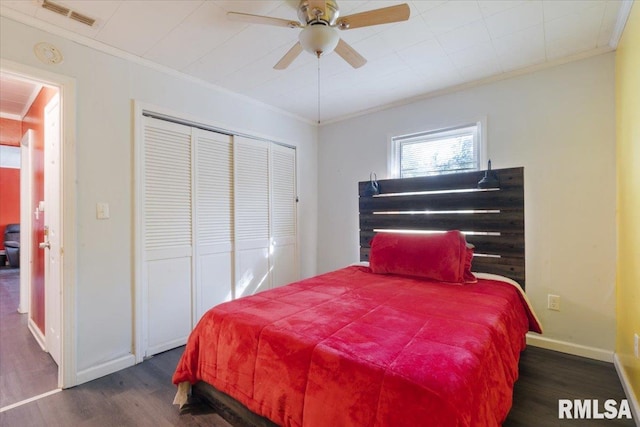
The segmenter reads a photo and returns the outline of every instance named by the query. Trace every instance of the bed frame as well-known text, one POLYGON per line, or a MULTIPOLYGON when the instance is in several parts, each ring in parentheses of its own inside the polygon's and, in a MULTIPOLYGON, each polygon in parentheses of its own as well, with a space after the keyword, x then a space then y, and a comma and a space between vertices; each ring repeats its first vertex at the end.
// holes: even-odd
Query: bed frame
MULTIPOLYGON (((503 275, 518 281, 523 288, 525 280, 524 191, 523 167, 493 170, 499 179, 499 188, 478 189, 478 183, 485 175, 485 171, 479 171, 426 177, 383 180, 378 181, 380 194, 375 196, 366 196, 365 190, 370 181, 359 182, 360 230, 360 261, 368 261, 371 240, 378 231, 418 231, 427 232, 457 229, 465 233, 467 241, 476 246, 472 270, 503 275)), ((192 387, 192 398, 205 402, 235 427, 276 427, 273 422, 252 412, 236 400, 206 383, 200 382, 192 387)))
POLYGON ((201 381, 192 386, 191 396, 200 402, 204 402, 211 407, 224 419, 234 427, 279 427, 270 420, 251 411, 241 403, 232 397, 216 389, 216 388, 205 382, 201 381))
POLYGON ((492 169, 499 180, 499 188, 478 189, 478 183, 485 175, 485 171, 480 171, 413 178, 378 180, 379 195, 368 196, 366 191, 370 181, 359 182, 360 261, 368 261, 371 240, 376 233, 385 231, 416 232, 435 232, 456 229, 465 233, 467 242, 475 246, 472 270, 502 275, 516 280, 524 289, 525 283, 524 185, 524 168, 492 169))

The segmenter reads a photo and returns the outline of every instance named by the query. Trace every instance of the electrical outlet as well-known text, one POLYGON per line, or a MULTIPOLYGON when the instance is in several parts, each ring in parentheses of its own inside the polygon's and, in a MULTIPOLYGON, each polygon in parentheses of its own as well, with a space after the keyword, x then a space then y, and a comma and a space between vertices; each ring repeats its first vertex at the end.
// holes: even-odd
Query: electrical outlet
POLYGON ((640 339, 640 335, 637 333, 635 333, 634 336, 634 354, 636 358, 640 358, 640 354, 639 351, 640 351, 639 347, 640 343, 639 344, 640 339))
POLYGON ((549 310, 560 311, 560 296, 551 294, 548 294, 548 308, 549 310))

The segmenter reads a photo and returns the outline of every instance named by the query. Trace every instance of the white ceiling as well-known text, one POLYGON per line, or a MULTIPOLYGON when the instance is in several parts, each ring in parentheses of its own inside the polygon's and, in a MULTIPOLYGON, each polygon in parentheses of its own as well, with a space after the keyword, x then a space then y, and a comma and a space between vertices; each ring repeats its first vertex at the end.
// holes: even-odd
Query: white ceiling
POLYGON ((31 105, 35 99, 42 86, 35 82, 17 78, 4 73, 0 73, 0 117, 9 118, 15 120, 22 120, 31 105))
MULTIPOLYGON (((38 0, 0 0, 2 14, 31 24, 41 22, 45 28, 59 27, 70 32, 65 34, 79 42, 114 52, 114 48, 258 100, 311 121, 318 119, 318 85, 320 90, 320 118, 325 122, 418 97, 466 83, 499 76, 507 76, 515 71, 615 49, 629 9, 627 0, 490 0, 408 1, 412 16, 405 22, 341 31, 339 35, 369 61, 363 68, 353 69, 334 52, 320 58, 320 86, 318 83, 318 60, 304 51, 284 72, 272 68, 296 41, 300 30, 230 21, 226 15, 228 10, 296 20, 297 1, 127 0, 52 0, 97 20, 92 28, 42 8, 38 0)), ((338 0, 341 16, 402 3, 398 1, 382 1, 338 0)))

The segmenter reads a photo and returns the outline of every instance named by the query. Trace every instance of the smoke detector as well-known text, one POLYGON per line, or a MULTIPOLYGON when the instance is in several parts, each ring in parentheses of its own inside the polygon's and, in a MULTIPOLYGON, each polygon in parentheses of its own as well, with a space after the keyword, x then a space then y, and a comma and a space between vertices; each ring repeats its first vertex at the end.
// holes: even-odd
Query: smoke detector
POLYGON ((34 52, 36 56, 39 60, 45 64, 50 65, 58 64, 63 62, 63 56, 59 49, 53 45, 49 43, 45 42, 38 42, 34 47, 34 52))

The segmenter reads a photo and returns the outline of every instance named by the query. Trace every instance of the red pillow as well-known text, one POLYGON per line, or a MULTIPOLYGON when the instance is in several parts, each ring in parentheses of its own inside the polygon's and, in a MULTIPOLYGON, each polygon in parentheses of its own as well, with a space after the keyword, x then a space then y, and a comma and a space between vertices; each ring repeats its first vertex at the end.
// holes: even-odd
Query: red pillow
POLYGON ((455 230, 444 233, 435 234, 377 233, 372 242, 370 254, 370 267, 374 273, 383 274, 395 274, 427 278, 432 280, 455 283, 464 283, 468 281, 475 281, 475 277, 471 274, 471 259, 473 255, 473 248, 468 248, 463 234, 455 230))
POLYGON ((464 268, 464 283, 477 283, 477 279, 471 271, 471 267, 474 251, 474 245, 467 243, 466 246, 465 267, 464 268))

